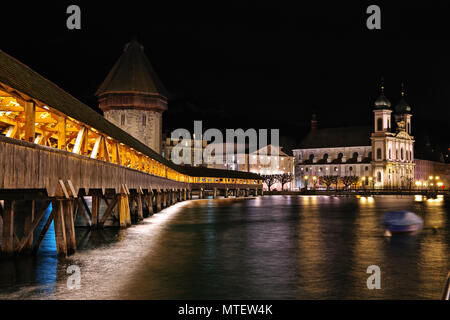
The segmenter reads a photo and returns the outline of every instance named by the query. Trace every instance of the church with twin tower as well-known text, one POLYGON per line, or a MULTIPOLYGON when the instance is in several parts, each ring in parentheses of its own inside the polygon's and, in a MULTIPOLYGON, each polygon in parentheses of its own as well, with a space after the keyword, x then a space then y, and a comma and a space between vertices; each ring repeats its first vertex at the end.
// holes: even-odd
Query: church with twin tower
POLYGON ((395 108, 394 120, 396 125, 393 132, 391 124, 392 113, 391 104, 384 94, 384 87, 382 83, 380 95, 374 104, 374 130, 371 136, 373 157, 372 163, 374 175, 379 185, 390 187, 403 187, 410 186, 414 179, 414 139, 411 132, 412 129, 411 124, 411 106, 405 101, 403 84, 402 83, 401 98, 395 108))
POLYGON ((162 114, 167 108, 167 93, 159 78, 145 55, 143 46, 134 38, 131 42, 126 45, 121 56, 115 64, 96 93, 99 102, 99 106, 103 112, 105 118, 143 143, 161 155, 162 141, 162 114))
POLYGON ((413 182, 415 169, 414 156, 414 140, 411 123, 412 114, 410 105, 406 102, 404 89, 402 85, 401 98, 397 105, 393 108, 384 93, 384 87, 382 83, 379 97, 375 101, 372 108, 373 114, 373 126, 343 127, 317 129, 317 119, 313 117, 310 133, 302 141, 298 149, 292 150, 296 159, 295 186, 299 189, 311 186, 312 181, 323 187, 323 176, 359 176, 361 185, 386 188, 393 187, 410 187, 413 182))

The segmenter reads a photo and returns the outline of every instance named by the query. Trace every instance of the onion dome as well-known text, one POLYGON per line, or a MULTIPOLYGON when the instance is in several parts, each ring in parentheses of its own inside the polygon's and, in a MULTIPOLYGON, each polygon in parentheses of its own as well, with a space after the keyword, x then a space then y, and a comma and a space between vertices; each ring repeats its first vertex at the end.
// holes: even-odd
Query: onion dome
POLYGON ((376 100, 374 103, 375 110, 376 109, 389 109, 391 106, 391 104, 384 94, 384 88, 383 81, 382 81, 380 89, 381 89, 380 95, 376 100))
POLYGON ((402 83, 402 90, 401 95, 402 97, 398 104, 395 107, 395 112, 398 114, 407 114, 411 113, 411 108, 409 104, 406 101, 404 97, 405 93, 404 90, 404 86, 402 83))

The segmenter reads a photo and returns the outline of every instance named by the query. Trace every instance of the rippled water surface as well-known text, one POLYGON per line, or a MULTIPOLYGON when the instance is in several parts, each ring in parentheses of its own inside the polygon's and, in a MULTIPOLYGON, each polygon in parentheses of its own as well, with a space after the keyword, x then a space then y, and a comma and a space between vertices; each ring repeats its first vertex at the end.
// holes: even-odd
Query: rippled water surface
POLYGON ((268 196, 261 198, 247 199, 199 200, 181 203, 165 210, 126 230, 113 229, 93 232, 83 229, 77 229, 78 252, 67 259, 59 260, 55 257, 54 236, 49 233, 37 258, 22 257, 7 261, 0 261, 0 299, 268 299, 439 299, 444 279, 450 268, 450 229, 448 205, 443 201, 419 201, 413 197, 382 197, 368 198, 313 196, 268 196), (380 223, 386 210, 408 209, 425 218, 425 228, 419 234, 384 237, 380 223), (368 290, 366 286, 367 275, 366 270, 369 265, 378 265, 381 269, 381 290, 368 290), (66 270, 69 265, 79 265, 81 272, 81 289, 69 290, 66 284, 68 277, 66 270))

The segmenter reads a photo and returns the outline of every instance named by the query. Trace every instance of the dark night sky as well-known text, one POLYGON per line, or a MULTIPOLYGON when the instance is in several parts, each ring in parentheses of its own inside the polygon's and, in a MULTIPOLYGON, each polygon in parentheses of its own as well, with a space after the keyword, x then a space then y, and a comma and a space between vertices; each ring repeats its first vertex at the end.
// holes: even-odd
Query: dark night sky
POLYGON ((450 109, 450 30, 448 1, 415 3, 408 1, 353 3, 349 1, 320 2, 310 5, 295 6, 277 1, 218 1, 200 2, 140 1, 79 2, 73 1, 40 2, 29 4, 1 4, 2 50, 17 58, 82 101, 95 108, 97 104, 94 93, 120 55, 125 44, 135 35, 144 46, 148 57, 170 93, 169 109, 164 118, 164 129, 183 127, 190 129, 194 120, 204 120, 204 127, 231 128, 280 128, 283 136, 289 137, 293 146, 308 129, 311 113, 317 113, 320 126, 372 124, 371 105, 378 95, 379 78, 384 75, 387 96, 394 105, 399 101, 401 81, 405 81, 408 101, 414 112, 414 133, 420 145, 427 136, 442 149, 448 149, 450 109), (66 30, 66 7, 71 4, 79 4, 82 10, 82 31, 66 30), (371 31, 366 28, 366 9, 369 4, 379 4, 382 11, 382 30, 371 31))

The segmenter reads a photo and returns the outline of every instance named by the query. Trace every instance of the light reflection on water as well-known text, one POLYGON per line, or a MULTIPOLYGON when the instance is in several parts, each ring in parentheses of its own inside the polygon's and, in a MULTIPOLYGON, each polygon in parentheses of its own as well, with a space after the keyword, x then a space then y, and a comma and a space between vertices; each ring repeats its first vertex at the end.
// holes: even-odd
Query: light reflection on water
POLYGON ((438 299, 444 278, 450 268, 449 254, 450 228, 447 204, 443 201, 421 201, 412 197, 396 197, 392 196, 368 198, 318 196, 274 196, 254 199, 201 200, 181 203, 147 219, 143 223, 121 231, 114 229, 92 232, 85 229, 77 229, 78 253, 67 259, 57 261, 52 250, 52 235, 46 240, 50 249, 42 251, 37 258, 19 258, 14 261, 0 262, 0 298, 61 299, 321 299, 438 299), (384 237, 381 221, 386 210, 410 209, 424 218, 425 229, 419 234, 384 237), (366 289, 367 267, 374 264, 380 266, 382 274, 382 290, 370 290, 366 289), (64 270, 73 263, 81 267, 81 290, 69 291, 66 286, 67 275, 64 270), (22 276, 33 272, 36 278, 22 276))

